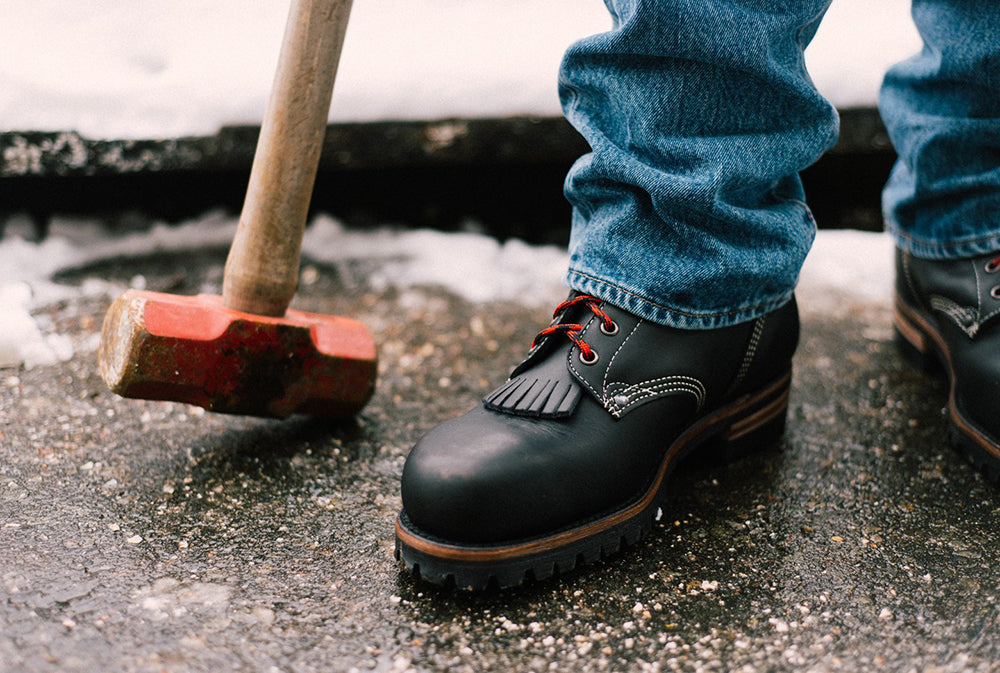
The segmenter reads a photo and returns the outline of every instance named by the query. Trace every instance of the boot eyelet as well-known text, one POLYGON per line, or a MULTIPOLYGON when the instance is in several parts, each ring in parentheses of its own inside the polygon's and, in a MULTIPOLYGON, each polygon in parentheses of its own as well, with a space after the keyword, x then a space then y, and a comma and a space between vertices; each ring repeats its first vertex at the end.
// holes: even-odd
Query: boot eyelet
POLYGON ((600 325, 600 329, 602 333, 606 336, 614 336, 618 334, 620 329, 617 323, 610 321, 610 328, 602 321, 600 325))
POLYGON ((1000 300, 1000 285, 991 288, 990 292, 990 296, 995 299, 1000 300))
POLYGON ((579 354, 579 359, 582 364, 587 365, 593 365, 599 360, 599 356, 597 351, 591 348, 589 358, 582 349, 579 354))
POLYGON ((995 273, 1000 269, 1000 256, 992 259, 986 264, 984 268, 985 272, 990 274, 995 273))

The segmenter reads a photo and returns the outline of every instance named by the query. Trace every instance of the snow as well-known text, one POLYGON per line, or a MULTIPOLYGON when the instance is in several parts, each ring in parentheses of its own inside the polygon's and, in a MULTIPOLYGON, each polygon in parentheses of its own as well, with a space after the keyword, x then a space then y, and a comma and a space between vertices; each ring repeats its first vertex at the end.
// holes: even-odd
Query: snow
MULTIPOLYGON (((375 291, 436 286, 472 302, 516 301, 528 307, 545 308, 557 302, 566 294, 562 282, 569 258, 561 247, 531 245, 515 239, 503 243, 478 233, 399 229, 350 230, 325 214, 313 219, 304 237, 303 256, 314 261, 346 266, 361 262, 375 291)), ((48 304, 78 297, 114 297, 125 288, 91 277, 75 287, 54 282, 57 272, 84 267, 101 260, 160 251, 175 252, 227 245, 236 230, 236 218, 216 213, 210 213, 178 226, 157 225, 147 232, 112 237, 94 220, 55 219, 50 236, 41 242, 30 242, 11 232, 0 243, 0 367, 51 365, 78 355, 69 339, 45 326, 39 315, 48 304)), ((857 303, 887 310, 890 304, 892 244, 887 235, 854 231, 820 231, 798 286, 802 307, 835 314, 857 303)), ((143 279, 136 277, 131 283, 141 287, 143 279)))
MULTIPOLYGON (((221 125, 260 122, 271 83, 289 3, 272 0, 175 0, 166 3, 153 0, 4 0, 0 36, 0 130, 74 130, 90 137, 140 138, 214 134, 221 125)), ((610 20, 601 0, 355 0, 330 117, 336 121, 559 114, 556 84, 558 66, 564 49, 578 38, 608 29, 610 20)), ((908 0, 836 0, 807 53, 807 62, 820 90, 840 106, 873 104, 884 68, 918 50, 920 41, 908 17, 908 0)))
POLYGON ((69 359, 73 354, 72 344, 66 336, 58 334, 43 334, 30 313, 32 289, 27 283, 12 283, 0 285, 0 324, 4 325, 0 338, 0 368, 17 366, 23 363, 26 368, 50 364, 69 359))
POLYGON ((376 289, 391 287, 405 288, 424 285, 441 287, 472 302, 483 302, 495 299, 515 300, 530 306, 544 306, 563 297, 566 292, 562 285, 569 257, 563 248, 555 246, 533 246, 516 239, 500 243, 494 238, 474 233, 449 233, 426 229, 405 231, 386 229, 369 232, 346 230, 329 216, 318 216, 304 238, 303 253, 318 261, 338 263, 361 259, 376 263, 376 269, 369 280, 376 289))

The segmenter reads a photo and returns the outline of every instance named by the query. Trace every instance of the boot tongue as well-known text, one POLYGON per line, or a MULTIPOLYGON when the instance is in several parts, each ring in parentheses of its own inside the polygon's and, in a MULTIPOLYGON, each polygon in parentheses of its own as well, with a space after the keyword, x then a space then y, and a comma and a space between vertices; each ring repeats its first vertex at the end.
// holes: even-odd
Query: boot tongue
MULTIPOLYGON (((523 362, 515 368, 509 380, 484 398, 483 403, 486 408, 498 412, 538 418, 562 418, 570 416, 576 407, 582 392, 581 386, 571 374, 566 365, 567 350, 572 344, 563 334, 555 334, 542 339, 523 362)), ((594 316, 584 304, 570 307, 555 317, 549 326, 564 323, 584 323, 594 316)))

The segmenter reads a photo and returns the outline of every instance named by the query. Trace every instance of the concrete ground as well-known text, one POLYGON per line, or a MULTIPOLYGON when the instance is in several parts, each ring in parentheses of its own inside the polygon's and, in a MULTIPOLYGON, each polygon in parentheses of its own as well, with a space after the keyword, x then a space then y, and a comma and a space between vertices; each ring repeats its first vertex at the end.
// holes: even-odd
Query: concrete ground
MULTIPOLYGON (((906 366, 895 349, 886 308, 844 301, 833 314, 808 309, 830 301, 803 294, 803 340, 797 360, 788 432, 782 444, 727 466, 690 465, 675 476, 676 495, 658 530, 630 550, 562 578, 504 593, 473 595, 432 588, 401 573, 391 554, 401 468, 411 442, 435 423, 470 407, 519 361, 548 311, 522 309, 510 303, 472 304, 437 289, 373 292, 363 269, 313 266, 298 307, 360 318, 375 332, 382 353, 376 397, 356 421, 333 425, 302 419, 281 422, 214 415, 179 404, 120 400, 106 391, 97 374, 92 349, 107 299, 78 299, 51 306, 39 320, 73 337, 79 356, 61 366, 0 370, 0 668, 5 671, 461 671, 632 670, 999 671, 1000 494, 946 444, 943 385, 906 366)), ((162 255, 117 261, 63 276, 69 284, 94 275, 122 282, 142 272, 150 288, 188 294, 219 280, 223 250, 196 255, 162 255)))

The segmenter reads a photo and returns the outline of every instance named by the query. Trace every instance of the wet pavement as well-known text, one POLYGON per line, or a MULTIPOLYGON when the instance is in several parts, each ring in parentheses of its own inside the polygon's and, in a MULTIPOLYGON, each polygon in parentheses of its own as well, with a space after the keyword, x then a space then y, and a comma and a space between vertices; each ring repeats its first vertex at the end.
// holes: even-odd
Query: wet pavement
MULTIPOLYGON (((946 444, 943 385, 906 366, 894 348, 888 310, 844 299, 831 314, 808 308, 831 302, 802 294, 803 339, 797 359, 788 431, 782 444, 726 466, 691 464, 675 474, 675 496, 655 533, 621 554, 552 581, 502 593, 468 594, 426 586, 401 573, 392 555, 400 472, 411 442, 435 423, 471 407, 519 361, 548 312, 504 303, 473 304, 435 288, 373 291, 364 267, 311 265, 297 307, 359 318, 373 330, 380 345, 380 382, 374 399, 357 420, 336 425, 301 418, 283 422, 214 415, 180 404, 121 400, 106 391, 95 370, 96 333, 109 297, 89 294, 48 307, 38 317, 43 327, 71 335, 79 356, 58 366, 0 372, 0 671, 404 671, 408 670, 955 671, 1000 670, 999 593, 1000 494, 946 444)), ((187 294, 220 282, 223 249, 201 253, 125 259, 62 275, 67 284, 98 276, 124 285, 141 273, 151 289, 187 294)))

